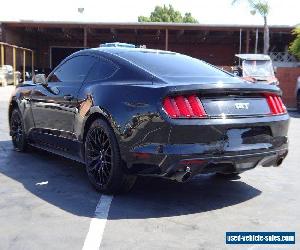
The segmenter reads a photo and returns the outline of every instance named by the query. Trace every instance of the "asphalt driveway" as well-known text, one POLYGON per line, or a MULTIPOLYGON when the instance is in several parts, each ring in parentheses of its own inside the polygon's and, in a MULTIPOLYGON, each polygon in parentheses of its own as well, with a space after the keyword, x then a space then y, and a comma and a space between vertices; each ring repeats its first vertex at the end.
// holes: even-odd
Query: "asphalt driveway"
MULTIPOLYGON (((187 183, 182 184, 166 180, 150 178, 140 178, 130 194, 113 197, 101 242, 101 249, 258 249, 266 249, 267 246, 225 246, 225 231, 296 231, 296 244, 299 240, 300 224, 300 150, 300 115, 291 112, 290 137, 290 153, 281 168, 259 168, 242 174, 240 179, 225 180, 212 175, 199 176, 187 183)), ((97 205, 101 196, 88 183, 83 165, 37 150, 30 153, 19 153, 14 151, 8 133, 7 114, 9 93, 12 91, 12 87, 0 88, 0 249, 82 249, 97 205)), ((292 246, 269 246, 267 249, 299 249, 299 244, 292 246)))

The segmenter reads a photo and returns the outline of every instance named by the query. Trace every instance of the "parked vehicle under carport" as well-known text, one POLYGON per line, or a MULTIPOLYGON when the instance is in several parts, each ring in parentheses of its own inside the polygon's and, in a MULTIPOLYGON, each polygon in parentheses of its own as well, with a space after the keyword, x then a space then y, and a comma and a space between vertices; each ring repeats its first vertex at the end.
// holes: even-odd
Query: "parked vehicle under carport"
POLYGON ((274 68, 270 56, 262 54, 238 54, 234 55, 238 58, 238 65, 232 67, 232 73, 250 82, 255 83, 262 83, 274 85, 279 85, 279 80, 275 77, 274 68))
POLYGON ((18 71, 14 71, 12 66, 10 65, 4 65, 0 67, 0 83, 2 86, 6 86, 10 84, 15 85, 17 85, 20 81, 21 73, 18 71))

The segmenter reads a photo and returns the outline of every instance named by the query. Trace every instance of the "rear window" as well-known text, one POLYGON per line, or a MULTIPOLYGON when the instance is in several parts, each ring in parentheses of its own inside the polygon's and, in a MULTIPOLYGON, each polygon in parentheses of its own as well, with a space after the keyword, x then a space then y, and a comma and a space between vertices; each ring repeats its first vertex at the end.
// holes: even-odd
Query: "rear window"
POLYGON ((163 51, 156 52, 150 51, 152 52, 145 51, 131 52, 127 51, 126 53, 121 53, 118 55, 149 71, 157 75, 163 76, 182 77, 190 76, 205 77, 228 77, 228 74, 198 59, 193 58, 185 55, 169 52, 161 52, 163 51))

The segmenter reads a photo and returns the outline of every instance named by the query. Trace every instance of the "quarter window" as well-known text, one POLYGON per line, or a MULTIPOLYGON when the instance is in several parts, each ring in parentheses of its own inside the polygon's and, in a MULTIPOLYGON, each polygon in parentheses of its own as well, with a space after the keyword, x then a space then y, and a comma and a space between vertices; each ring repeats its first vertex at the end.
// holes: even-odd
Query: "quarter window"
POLYGON ((103 58, 100 58, 95 64, 90 71, 86 80, 87 81, 103 80, 108 78, 112 76, 118 69, 116 65, 115 65, 111 62, 103 58))
POLYGON ((49 82, 83 82, 87 75, 90 69, 97 59, 93 57, 89 56, 77 56, 70 59, 63 64, 56 70, 54 72, 49 78, 49 82))

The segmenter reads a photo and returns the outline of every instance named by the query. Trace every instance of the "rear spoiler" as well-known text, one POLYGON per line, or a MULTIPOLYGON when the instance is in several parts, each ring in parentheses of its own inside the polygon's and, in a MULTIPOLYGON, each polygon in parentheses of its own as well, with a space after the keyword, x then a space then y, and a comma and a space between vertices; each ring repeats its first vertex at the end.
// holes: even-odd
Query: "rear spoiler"
POLYGON ((231 94, 241 94, 239 93, 248 94, 274 94, 282 96, 282 92, 277 86, 273 85, 255 83, 233 84, 216 84, 218 83, 213 84, 211 83, 207 84, 198 84, 180 85, 166 86, 168 93, 168 95, 172 94, 176 95, 177 94, 188 94, 192 93, 197 94, 224 94, 222 95, 231 94))

